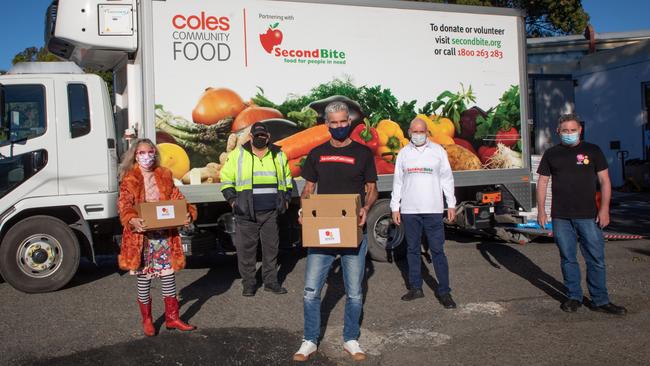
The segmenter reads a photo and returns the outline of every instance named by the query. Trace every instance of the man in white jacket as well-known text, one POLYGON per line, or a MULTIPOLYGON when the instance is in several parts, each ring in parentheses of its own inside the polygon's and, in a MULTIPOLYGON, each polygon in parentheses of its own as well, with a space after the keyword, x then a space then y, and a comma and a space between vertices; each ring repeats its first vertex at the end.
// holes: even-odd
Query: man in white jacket
POLYGON ((391 203, 392 216, 395 223, 403 226, 406 236, 409 273, 409 291, 400 299, 408 301, 424 297, 422 289, 421 258, 421 240, 423 230, 430 248, 434 270, 439 284, 435 295, 441 304, 448 309, 456 308, 449 285, 449 272, 447 259, 443 246, 445 240, 443 218, 444 209, 443 194, 447 204, 447 217, 450 222, 456 217, 453 175, 446 151, 439 145, 430 141, 426 123, 417 117, 411 122, 409 130, 410 143, 399 152, 396 162, 391 203))

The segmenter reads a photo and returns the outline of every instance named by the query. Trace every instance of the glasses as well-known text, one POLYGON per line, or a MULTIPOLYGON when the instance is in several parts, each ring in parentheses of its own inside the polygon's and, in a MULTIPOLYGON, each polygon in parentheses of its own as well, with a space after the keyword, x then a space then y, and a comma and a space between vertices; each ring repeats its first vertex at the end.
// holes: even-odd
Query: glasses
POLYGON ((155 151, 139 151, 135 153, 139 156, 146 156, 144 155, 151 156, 155 156, 155 151))

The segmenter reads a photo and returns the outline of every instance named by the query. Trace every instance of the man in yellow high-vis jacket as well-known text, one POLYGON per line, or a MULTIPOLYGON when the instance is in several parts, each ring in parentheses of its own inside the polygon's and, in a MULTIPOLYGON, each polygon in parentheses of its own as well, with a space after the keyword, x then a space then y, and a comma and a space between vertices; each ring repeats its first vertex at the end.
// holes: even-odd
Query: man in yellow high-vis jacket
POLYGON ((251 127, 251 141, 231 151, 221 171, 222 193, 233 209, 236 224, 235 245, 237 251, 239 272, 242 278, 243 296, 254 296, 257 288, 256 271, 257 243, 261 239, 262 249, 262 274, 265 291, 270 291, 276 294, 284 294, 288 291, 277 282, 277 260, 279 244, 278 215, 284 213, 291 199, 292 181, 287 158, 280 148, 269 143, 270 135, 265 125, 258 122, 251 127))

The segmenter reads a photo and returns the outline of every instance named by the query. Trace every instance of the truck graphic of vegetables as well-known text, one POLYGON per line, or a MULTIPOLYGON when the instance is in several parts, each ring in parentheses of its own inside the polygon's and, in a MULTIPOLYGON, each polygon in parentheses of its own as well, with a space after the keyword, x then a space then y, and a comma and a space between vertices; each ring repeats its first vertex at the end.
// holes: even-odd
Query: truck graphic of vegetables
POLYGON ((336 79, 315 87, 306 95, 292 95, 280 104, 275 104, 264 95, 264 90, 259 87, 256 95, 246 101, 236 92, 227 88, 206 88, 192 111, 192 122, 166 111, 159 105, 156 110, 156 124, 163 165, 171 169, 175 177, 187 185, 191 182, 219 183, 221 169, 229 152, 247 142, 251 125, 256 122, 264 122, 271 134, 271 142, 280 147, 287 157, 292 176, 299 177, 306 156, 313 148, 328 141, 331 137, 325 122, 324 109, 330 102, 339 101, 348 105, 352 122, 351 139, 369 148, 373 153, 378 174, 393 174, 395 159, 400 150, 409 143, 407 132, 410 121, 416 118, 426 122, 430 140, 446 149, 452 170, 506 169, 523 167, 520 130, 519 87, 513 86, 505 91, 496 106, 487 107, 474 105, 476 98, 471 86, 465 87, 461 84, 458 92, 444 90, 433 100, 425 103, 417 110, 416 101, 400 102, 389 89, 378 86, 355 86, 348 80, 336 79))

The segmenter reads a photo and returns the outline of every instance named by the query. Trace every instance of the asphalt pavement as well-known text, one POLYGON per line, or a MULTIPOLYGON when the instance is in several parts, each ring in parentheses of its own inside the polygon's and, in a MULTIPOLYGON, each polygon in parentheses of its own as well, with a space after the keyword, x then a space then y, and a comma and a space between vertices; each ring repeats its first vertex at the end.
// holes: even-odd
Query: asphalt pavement
MULTIPOLYGON (((438 364, 461 365, 648 365, 650 357, 650 240, 611 241, 606 244, 608 280, 611 300, 628 308, 629 314, 622 317, 594 312, 583 306, 575 315, 562 312, 558 307, 565 296, 556 246, 549 240, 520 246, 498 243, 476 237, 453 235, 447 243, 452 292, 459 309, 446 310, 434 299, 433 290, 437 286, 429 259, 424 255, 425 298, 410 302, 399 300, 405 291, 406 263, 402 259, 392 263, 367 262, 365 300, 360 343, 370 357, 360 365, 425 365, 438 364)), ((153 297, 154 318, 159 334, 151 339, 142 335, 136 299, 136 279, 118 270, 113 256, 101 257, 97 266, 85 262, 71 283, 59 292, 25 295, 2 282, 0 287, 0 365, 287 365, 300 344, 302 331, 302 290, 305 261, 303 250, 282 251, 280 275, 288 294, 279 296, 260 290, 253 298, 243 298, 234 255, 218 255, 190 259, 187 269, 178 274, 178 286, 181 299, 181 318, 199 327, 197 331, 186 333, 165 330, 159 282, 154 282, 153 297)), ((345 298, 339 261, 334 264, 322 296, 323 335, 319 350, 309 365, 339 365, 354 364, 342 350, 342 329, 345 298)), ((620 232, 647 233, 650 215, 644 195, 616 199, 612 209, 613 224, 620 232)))

